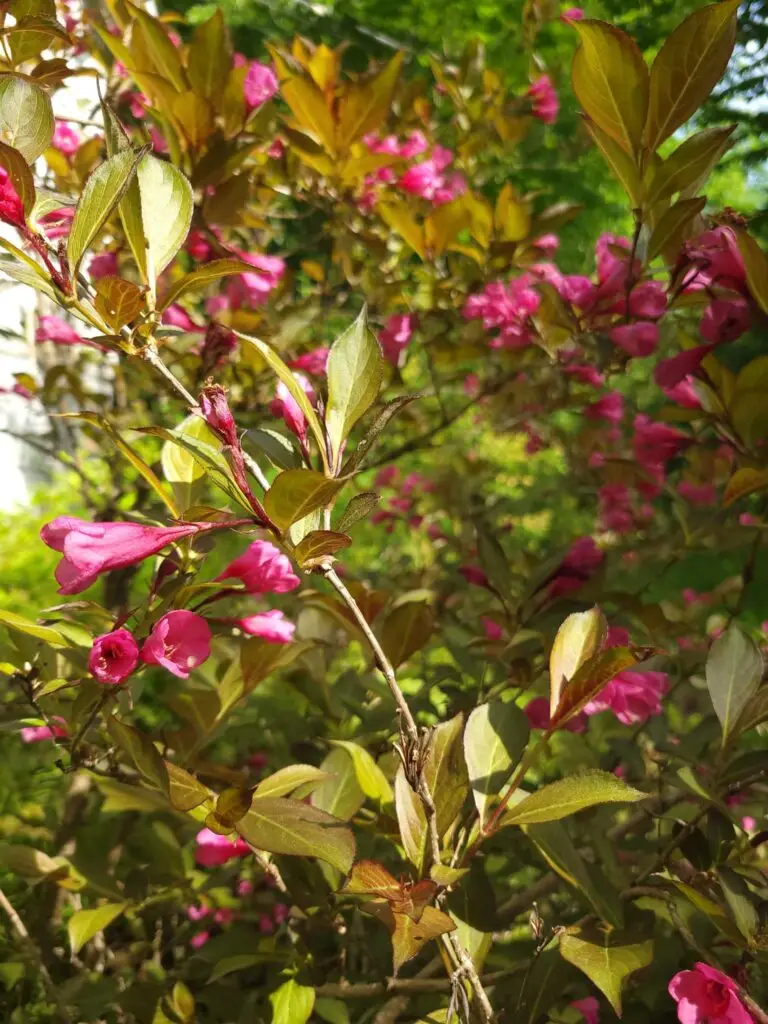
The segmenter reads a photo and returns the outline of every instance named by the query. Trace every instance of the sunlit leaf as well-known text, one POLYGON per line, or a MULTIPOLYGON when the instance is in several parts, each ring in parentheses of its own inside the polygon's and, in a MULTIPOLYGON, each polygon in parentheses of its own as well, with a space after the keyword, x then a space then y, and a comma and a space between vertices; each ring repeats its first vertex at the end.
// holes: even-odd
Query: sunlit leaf
POLYGON ((225 20, 221 9, 216 9, 213 15, 206 21, 196 27, 188 52, 187 63, 187 75, 193 88, 203 96, 216 102, 221 99, 231 67, 231 52, 225 20))
POLYGON ((77 954, 87 942, 104 929, 118 917, 122 914, 129 904, 124 902, 122 903, 106 903, 94 909, 76 911, 68 921, 67 927, 73 954, 77 954))
POLYGON ((276 477, 264 498, 264 507, 269 517, 281 530, 285 530, 292 524, 304 518, 316 509, 320 509, 332 503, 336 495, 343 485, 341 481, 329 479, 316 471, 306 469, 284 470, 276 477))
POLYGON ((331 777, 321 783, 314 791, 311 798, 312 805, 348 822, 360 809, 366 798, 358 780, 354 762, 350 754, 339 747, 331 751, 321 762, 320 769, 323 773, 331 777))
POLYGON ((237 830, 243 838, 259 849, 272 853, 311 857, 326 861, 345 874, 350 870, 355 854, 355 841, 351 830, 340 820, 315 807, 302 802, 286 798, 259 797, 254 799, 250 811, 237 823, 237 830))
POLYGON ((563 958, 581 970, 607 998, 617 1015, 621 1016, 622 1005, 621 998, 623 983, 632 973, 651 964, 653 956, 653 943, 651 939, 628 942, 621 933, 586 928, 570 930, 561 936, 559 949, 563 958))
POLYGON ((523 711, 513 702, 494 701, 477 706, 469 715, 464 736, 464 752, 473 798, 483 824, 487 809, 493 797, 498 795, 521 757, 529 737, 528 721, 523 711))
POLYGON ((392 787, 379 766, 367 750, 363 747, 351 741, 334 740, 332 745, 344 749, 352 759, 358 783, 367 797, 382 806, 393 803, 394 798, 392 787))
POLYGON ((549 663, 550 675, 550 712, 554 716, 566 684, 576 675, 579 669, 601 649, 607 634, 607 621, 599 608, 594 607, 586 612, 574 613, 567 617, 558 630, 551 650, 549 663))
POLYGON ((272 1024, 307 1024, 311 1017, 315 1003, 315 989, 310 986, 302 985, 291 977, 269 996, 269 1000, 272 1006, 272 1024))
POLYGON ((30 164, 48 148, 54 131, 54 117, 50 97, 44 89, 24 78, 4 74, 0 79, 0 140, 21 153, 30 164))
POLYGON ((554 821, 594 806, 607 803, 632 803, 649 798, 648 794, 629 786, 612 773, 594 769, 566 777, 544 786, 515 805, 505 813, 501 821, 502 826, 530 824, 554 821))

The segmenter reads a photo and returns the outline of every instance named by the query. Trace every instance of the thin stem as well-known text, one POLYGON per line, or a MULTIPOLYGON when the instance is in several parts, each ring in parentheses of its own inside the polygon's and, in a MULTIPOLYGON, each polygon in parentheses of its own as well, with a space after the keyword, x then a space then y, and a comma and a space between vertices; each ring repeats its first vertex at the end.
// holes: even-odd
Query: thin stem
MULTIPOLYGON (((316 996, 345 999, 370 998, 380 995, 400 993, 416 994, 445 992, 451 990, 452 984, 451 978, 435 978, 417 977, 410 979, 393 978, 392 977, 383 982, 363 983, 351 983, 342 981, 337 983, 326 983, 315 988, 316 996)), ((489 985, 525 970, 527 963, 518 963, 507 969, 483 975, 482 982, 489 985)))
POLYGON ((169 382, 180 397, 189 405, 192 410, 197 409, 198 405, 196 400, 166 365, 160 357, 155 346, 154 342, 150 341, 140 351, 140 355, 169 382))
POLYGON ((241 448, 243 459, 250 472, 265 491, 269 489, 269 483, 263 471, 254 458, 241 448))
POLYGON ((0 905, 10 921, 11 927, 36 964, 37 969, 49 996, 55 1005, 61 1019, 69 1024, 71 1019, 57 987, 43 961, 40 951, 31 937, 23 921, 2 890, 0 888, 0 905))

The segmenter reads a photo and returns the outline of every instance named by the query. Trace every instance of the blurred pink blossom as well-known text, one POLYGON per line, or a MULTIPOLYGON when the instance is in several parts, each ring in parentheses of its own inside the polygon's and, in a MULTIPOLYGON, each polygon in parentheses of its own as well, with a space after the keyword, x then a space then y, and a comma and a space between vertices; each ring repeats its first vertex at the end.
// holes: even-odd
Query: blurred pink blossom
POLYGON ((546 124, 552 124, 556 121, 559 110, 559 99, 550 76, 545 74, 538 77, 528 89, 527 94, 532 103, 532 115, 546 124))
POLYGON ((281 644, 290 643, 293 638, 296 628, 295 624, 288 620, 280 610, 271 610, 266 612, 257 613, 237 620, 237 625, 247 634, 260 637, 268 642, 281 644))
POLYGON ((247 843, 239 837, 233 838, 215 833, 207 828, 203 828, 196 836, 195 860, 197 864, 207 867, 221 866, 229 861, 250 854, 250 849, 247 843))
POLYGON ((243 93, 246 105, 249 113, 259 108, 277 93, 279 86, 277 78, 272 68, 257 61, 252 61, 248 66, 248 71, 244 80, 243 93))

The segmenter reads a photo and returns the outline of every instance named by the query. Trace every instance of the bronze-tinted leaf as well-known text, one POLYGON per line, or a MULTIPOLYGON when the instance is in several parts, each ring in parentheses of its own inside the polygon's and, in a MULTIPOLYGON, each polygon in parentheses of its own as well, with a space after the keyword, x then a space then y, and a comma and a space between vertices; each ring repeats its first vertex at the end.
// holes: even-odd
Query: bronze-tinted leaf
POLYGON ((578 670, 561 693, 559 702, 551 718, 551 727, 560 727, 576 715, 612 679, 621 672, 637 664, 637 659, 630 648, 615 647, 600 651, 587 660, 578 670))
POLYGON ((329 479, 322 474, 310 469, 284 470, 276 477, 264 498, 264 508, 271 521, 283 531, 316 510, 320 510, 332 503, 336 495, 343 485, 342 481, 329 479))
POLYGON ((134 283, 115 276, 105 276, 97 280, 94 285, 96 292, 94 305, 110 328, 116 332, 138 316, 145 306, 145 290, 134 283))
POLYGON ((434 615, 430 605, 421 601, 406 601, 392 609, 386 617, 381 627, 380 641, 387 656, 395 668, 407 661, 411 656, 423 648, 430 638, 434 627, 434 615))
POLYGON ((168 774, 170 801, 173 807, 184 812, 190 811, 204 803, 211 795, 207 788, 200 783, 195 777, 184 769, 170 762, 165 761, 165 766, 168 774))
POLYGON ((301 568, 306 569, 320 565, 330 560, 330 556, 347 547, 351 544, 351 538, 342 533, 324 530, 316 530, 309 533, 301 540, 294 550, 294 557, 301 568))

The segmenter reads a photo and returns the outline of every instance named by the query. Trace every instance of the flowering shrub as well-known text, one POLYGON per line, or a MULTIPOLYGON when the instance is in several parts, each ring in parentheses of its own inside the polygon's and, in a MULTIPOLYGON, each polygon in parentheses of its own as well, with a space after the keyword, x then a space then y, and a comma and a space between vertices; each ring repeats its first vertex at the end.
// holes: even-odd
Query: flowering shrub
POLYGON ((43 296, 35 341, 64 360, 16 392, 74 432, 78 506, 42 526, 40 557, 55 551, 58 597, 34 619, 1 610, 5 740, 63 792, 43 829, 2 827, 4 988, 17 1007, 35 1004, 39 1019, 173 1021, 611 1020, 766 1021, 765 734, 768 706, 762 650, 768 616, 759 579, 768 470, 768 417, 759 329, 768 310, 768 260, 737 214, 706 209, 703 184, 730 142, 730 127, 677 136, 723 75, 735 40, 737 0, 702 7, 670 35, 649 67, 630 36, 571 7, 561 18, 577 44, 571 78, 587 131, 627 195, 633 231, 599 237, 593 268, 567 274, 557 264, 558 230, 579 212, 499 181, 501 158, 559 116, 555 68, 515 96, 476 51, 458 66, 434 64, 430 81, 399 54, 364 73, 346 72, 343 51, 300 38, 255 62, 233 52, 220 11, 193 29, 130 4, 56 23, 51 6, 11 4, 0 89, 2 273, 43 296), (96 131, 55 118, 58 88, 90 54, 102 81, 96 131), (97 368, 109 386, 97 392, 87 381, 97 368))

